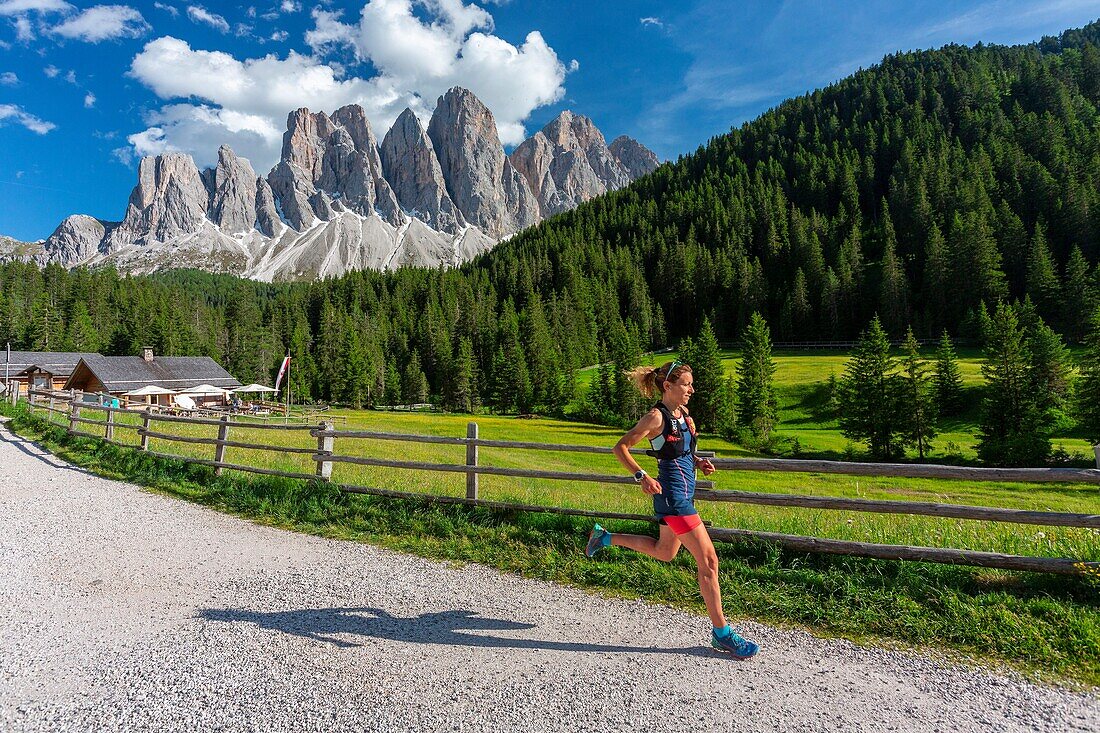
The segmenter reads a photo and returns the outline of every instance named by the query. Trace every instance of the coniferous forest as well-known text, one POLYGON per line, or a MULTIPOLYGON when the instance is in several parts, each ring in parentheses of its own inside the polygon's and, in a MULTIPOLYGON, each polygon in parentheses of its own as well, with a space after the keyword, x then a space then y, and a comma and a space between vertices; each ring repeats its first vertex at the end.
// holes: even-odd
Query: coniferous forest
POLYGON ((270 381, 284 352, 295 356, 294 400, 334 401, 362 406, 435 400, 452 409, 557 414, 575 397, 575 373, 582 366, 608 364, 596 413, 623 414, 637 408, 620 373, 645 351, 699 338, 704 326, 721 342, 738 339, 759 311, 777 342, 849 340, 864 332, 875 316, 889 339, 902 340, 910 327, 918 339, 980 338, 1002 302, 1018 302, 1067 340, 1083 340, 1100 291, 1100 22, 1028 46, 961 46, 898 54, 823 90, 791 100, 629 186, 523 232, 456 270, 403 269, 394 273, 358 272, 323 282, 266 284, 189 270, 129 278, 110 269, 73 271, 13 262, 0 265, 0 341, 25 350, 85 350, 130 355, 146 344, 162 354, 210 354, 243 381, 270 381))

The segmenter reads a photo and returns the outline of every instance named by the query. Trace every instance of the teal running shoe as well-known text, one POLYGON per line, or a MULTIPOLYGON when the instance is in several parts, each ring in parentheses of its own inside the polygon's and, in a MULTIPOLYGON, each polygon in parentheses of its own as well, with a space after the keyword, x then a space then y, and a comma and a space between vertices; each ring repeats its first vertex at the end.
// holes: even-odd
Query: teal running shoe
POLYGON ((593 557, 597 552, 610 544, 611 533, 604 529, 597 523, 590 532, 584 555, 589 558, 593 557))
POLYGON ((716 650, 729 654, 735 658, 740 659, 747 659, 752 657, 757 654, 759 647, 756 643, 745 639, 731 629, 728 634, 721 636, 712 632, 712 647, 716 650))

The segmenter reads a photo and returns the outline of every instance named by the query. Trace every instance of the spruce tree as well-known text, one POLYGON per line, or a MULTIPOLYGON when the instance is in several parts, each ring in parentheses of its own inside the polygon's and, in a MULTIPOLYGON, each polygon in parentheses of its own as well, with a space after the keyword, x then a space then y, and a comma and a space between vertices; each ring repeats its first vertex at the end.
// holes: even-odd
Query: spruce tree
POLYGON ((933 391, 938 413, 945 416, 953 416, 959 414, 962 407, 962 378, 956 354, 951 340, 948 331, 944 329, 937 349, 933 377, 933 391))
POLYGON ((72 351, 81 352, 98 352, 100 347, 100 338, 85 304, 79 301, 74 304, 67 328, 66 348, 72 351))
POLYGON ((737 384, 738 410, 740 424, 749 430, 755 438, 766 441, 777 421, 777 402, 773 382, 776 366, 771 354, 770 333, 766 322, 758 312, 754 312, 742 335, 742 353, 737 384))
POLYGON ((933 387, 933 380, 928 373, 928 368, 920 356, 918 344, 911 327, 907 331, 906 339, 903 348, 904 355, 900 380, 902 386, 901 405, 905 423, 905 443, 913 446, 917 449, 919 459, 923 461, 931 447, 931 440, 937 434, 935 393, 933 387))
POLYGON ((1030 354, 1013 308, 1002 302, 998 306, 992 319, 992 328, 981 373, 986 381, 977 449, 979 458, 990 465, 1038 465, 1045 461, 1050 452, 1049 431, 1034 397, 1032 382, 1029 373, 1030 354))
POLYGON ((865 442, 874 458, 887 459, 899 456, 902 452, 904 426, 900 418, 899 399, 895 360, 890 355, 890 343, 876 315, 868 328, 862 332, 840 383, 839 397, 840 407, 839 421, 843 434, 850 439, 865 442))
POLYGON ((402 393, 407 404, 419 404, 427 401, 428 393, 427 381, 420 364, 419 354, 414 349, 409 356, 402 375, 402 393))
POLYGON ((689 409, 699 429, 731 436, 735 427, 735 399, 723 370, 717 340, 709 319, 705 316, 689 362, 686 357, 682 360, 691 365, 695 392, 690 402, 689 409))
POLYGON ((883 224, 884 252, 880 265, 880 273, 879 306, 885 328, 888 332, 898 334, 909 319, 909 297, 907 280, 903 264, 897 254, 897 241, 889 211, 884 202, 883 224))
POLYGON ((1079 246, 1074 245, 1070 253, 1066 266, 1065 286, 1063 290, 1062 315, 1061 321, 1065 326, 1065 334, 1068 338, 1078 341, 1082 340, 1088 328, 1090 319, 1096 303, 1096 298, 1089 280, 1089 266, 1079 246))
POLYGON ((360 409, 369 398, 370 381, 368 356, 357 324, 350 323, 345 327, 343 345, 338 364, 341 376, 340 389, 336 397, 350 404, 356 409, 360 409))
POLYGON ((471 413, 478 402, 477 396, 472 346, 468 338, 462 337, 459 341, 458 348, 454 355, 454 362, 447 381, 444 387, 444 405, 449 411, 471 413))
POLYGON ((1071 422, 1069 415, 1071 362, 1068 350, 1060 337, 1041 320, 1027 332, 1027 345, 1030 356, 1028 373, 1032 394, 1043 421, 1052 430, 1068 427, 1071 422))
POLYGON ((1035 305, 1039 315, 1048 322, 1059 317, 1061 309, 1061 286, 1047 240, 1045 227, 1041 221, 1036 224, 1027 263, 1027 294, 1035 305))
POLYGON ((1080 363, 1080 373, 1075 390, 1077 410, 1076 415, 1081 430, 1092 445, 1100 444, 1100 307, 1092 311, 1088 320, 1088 328, 1084 341, 1084 348, 1080 363))

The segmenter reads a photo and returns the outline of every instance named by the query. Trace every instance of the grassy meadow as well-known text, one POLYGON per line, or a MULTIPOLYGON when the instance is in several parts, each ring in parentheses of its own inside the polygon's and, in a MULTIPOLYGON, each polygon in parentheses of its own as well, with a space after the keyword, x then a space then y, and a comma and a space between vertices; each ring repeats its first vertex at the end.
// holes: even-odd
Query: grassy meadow
MULTIPOLYGON (((842 435, 835 415, 829 404, 829 376, 841 379, 850 353, 837 349, 798 350, 777 348, 772 355, 777 366, 774 378, 779 410, 779 423, 776 433, 781 449, 790 451, 796 440, 801 456, 832 459, 866 459, 866 450, 862 444, 853 443, 842 435)), ((958 348, 958 362, 964 385, 963 409, 960 415, 941 420, 931 453, 925 460, 940 463, 977 463, 976 449, 982 387, 984 383, 981 373, 982 351, 976 348, 958 348)), ((1070 463, 1083 467, 1095 466, 1095 461, 1091 445, 1077 432, 1071 430, 1053 435, 1053 448, 1064 450, 1070 463)), ((740 356, 739 350, 722 350, 722 364, 726 373, 737 375, 740 356)), ((579 371, 577 395, 582 399, 597 370, 589 368, 579 371)), ((657 366, 677 357, 677 352, 644 355, 641 363, 657 366)), ((930 363, 934 358, 934 347, 926 346, 921 353, 930 363)), ((911 449, 909 458, 916 459, 916 452, 911 449)))

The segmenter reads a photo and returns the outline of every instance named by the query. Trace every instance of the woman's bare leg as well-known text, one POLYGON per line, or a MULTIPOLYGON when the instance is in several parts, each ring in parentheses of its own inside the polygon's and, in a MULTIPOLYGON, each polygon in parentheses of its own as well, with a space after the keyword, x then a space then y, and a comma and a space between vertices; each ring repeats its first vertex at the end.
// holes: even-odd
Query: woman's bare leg
POLYGON ((691 553, 697 561, 700 590, 713 626, 718 629, 725 627, 727 622, 722 606, 718 572, 718 559, 712 542, 704 525, 699 525, 690 532, 677 538, 691 553))
POLYGON ((671 528, 661 523, 659 539, 650 537, 651 536, 613 533, 610 544, 628 548, 665 562, 671 561, 677 554, 681 546, 680 540, 671 528))

